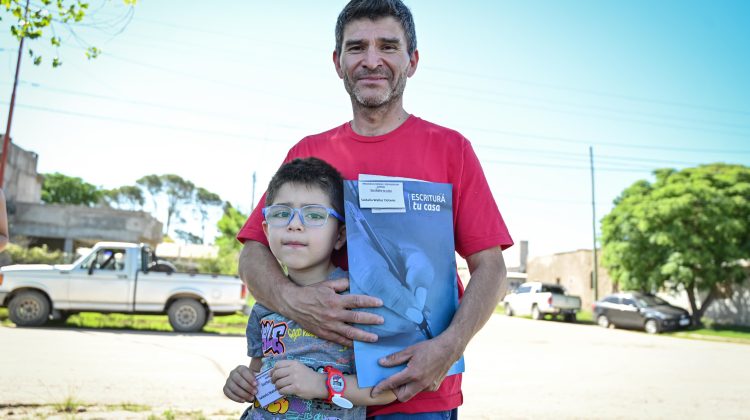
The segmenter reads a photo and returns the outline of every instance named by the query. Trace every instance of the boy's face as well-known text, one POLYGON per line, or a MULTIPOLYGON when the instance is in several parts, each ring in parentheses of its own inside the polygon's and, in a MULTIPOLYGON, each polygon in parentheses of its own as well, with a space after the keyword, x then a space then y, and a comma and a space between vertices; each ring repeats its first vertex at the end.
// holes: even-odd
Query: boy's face
MULTIPOLYGON (((267 222, 263 221, 263 229, 269 242, 270 249, 274 256, 284 264, 292 272, 308 271, 322 267, 328 268, 332 251, 341 248, 345 242, 345 228, 334 216, 329 216, 325 225, 318 227, 305 226, 301 221, 296 211, 293 218, 287 226, 279 227, 269 226, 267 222)), ((290 183, 280 186, 272 205, 279 204, 297 208, 313 204, 322 205, 332 209, 330 199, 319 187, 290 183)))

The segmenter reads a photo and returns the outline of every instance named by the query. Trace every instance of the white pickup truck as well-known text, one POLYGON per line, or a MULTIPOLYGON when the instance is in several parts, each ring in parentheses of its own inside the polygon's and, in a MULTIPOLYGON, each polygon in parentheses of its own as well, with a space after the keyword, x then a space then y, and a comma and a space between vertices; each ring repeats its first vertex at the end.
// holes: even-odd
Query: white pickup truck
POLYGON ((509 316, 517 314, 528 315, 537 320, 543 319, 545 315, 549 314, 554 316, 563 315, 565 322, 574 322, 576 319, 576 313, 581 309, 581 301, 579 297, 575 296, 566 295, 563 287, 559 285, 536 282, 528 282, 522 284, 503 299, 505 313, 509 316))
POLYGON ((164 272, 164 266, 147 245, 113 242, 99 242, 90 252, 69 265, 13 265, 0 268, 0 307, 8 307, 10 319, 18 326, 39 326, 51 319, 65 319, 69 315, 82 312, 167 314, 171 325, 176 332, 193 332, 201 330, 211 316, 229 314, 245 310, 247 290, 241 280, 234 276, 164 272))

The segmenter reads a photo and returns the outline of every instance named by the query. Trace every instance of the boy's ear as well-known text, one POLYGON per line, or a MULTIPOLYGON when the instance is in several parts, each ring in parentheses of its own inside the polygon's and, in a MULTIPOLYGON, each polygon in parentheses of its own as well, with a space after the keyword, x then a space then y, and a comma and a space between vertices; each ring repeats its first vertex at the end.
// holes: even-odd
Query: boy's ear
POLYGON ((334 245, 334 249, 336 250, 340 250, 342 248, 346 241, 346 225, 342 224, 339 228, 337 239, 334 245))
POLYGON ((262 223, 262 228, 266 238, 268 241, 269 233, 269 228, 268 223, 264 220, 262 223))

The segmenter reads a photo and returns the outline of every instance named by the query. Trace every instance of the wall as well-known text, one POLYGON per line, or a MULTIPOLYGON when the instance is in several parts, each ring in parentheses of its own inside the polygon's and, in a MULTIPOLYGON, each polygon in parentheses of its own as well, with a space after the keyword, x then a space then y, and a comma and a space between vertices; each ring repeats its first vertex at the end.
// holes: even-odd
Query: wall
POLYGON ((162 223, 148 213, 140 211, 136 212, 105 208, 90 208, 85 206, 26 203, 16 202, 14 214, 9 217, 11 235, 35 238, 55 238, 65 240, 65 252, 70 254, 73 250, 73 240, 94 242, 99 241, 117 241, 138 243, 142 242, 154 245, 162 241, 162 223))
MULTIPOLYGON (((3 190, 8 201, 13 201, 37 203, 41 201, 41 194, 43 179, 37 172, 37 167, 38 155, 33 152, 27 151, 10 142, 10 151, 5 173, 4 186, 3 190)), ((0 158, 1 154, 2 146, 0 146, 0 158)))
MULTIPOLYGON (((582 301, 582 309, 590 311, 592 303, 597 300, 591 278, 593 263, 593 253, 589 250, 578 250, 570 252, 554 254, 549 256, 535 257, 528 262, 527 269, 527 275, 528 281, 535 281, 563 285, 569 294, 579 296, 582 301)), ((598 299, 616 290, 605 269, 599 265, 598 274, 598 299)), ((601 264, 601 257, 599 253, 599 264, 601 264)))

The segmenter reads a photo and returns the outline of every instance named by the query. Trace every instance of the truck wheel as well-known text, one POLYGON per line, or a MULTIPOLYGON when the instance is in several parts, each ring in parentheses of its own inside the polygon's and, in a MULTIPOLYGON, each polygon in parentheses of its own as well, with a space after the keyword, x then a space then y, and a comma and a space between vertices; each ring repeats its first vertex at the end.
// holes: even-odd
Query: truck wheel
POLYGON ((538 308, 537 304, 532 307, 532 314, 531 312, 532 318, 532 319, 537 320, 541 320, 545 317, 544 316, 538 308))
POLYGON ((570 314, 565 314, 564 317, 564 321, 567 322, 573 323, 576 322, 576 314, 574 313, 570 314))
POLYGON ((605 328, 609 328, 610 324, 610 322, 608 318, 604 315, 602 314, 597 317, 597 324, 602 327, 605 328))
POLYGON ((177 300, 171 304, 168 310, 169 321, 174 331, 179 332, 196 332, 202 329, 206 322, 206 311, 205 307, 194 299, 185 298, 177 300))
POLYGON ((514 314, 510 304, 506 303, 504 306, 504 311, 506 316, 512 317, 514 314))
POLYGON ((646 321, 644 325, 644 329, 647 333, 652 334, 656 334, 660 332, 660 330, 659 325, 657 321, 653 319, 650 319, 646 321))
POLYGON ((50 312, 50 306, 48 301, 40 292, 34 291, 23 291, 13 297, 8 306, 10 319, 18 326, 41 326, 48 320, 50 312))

